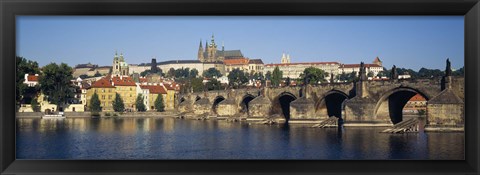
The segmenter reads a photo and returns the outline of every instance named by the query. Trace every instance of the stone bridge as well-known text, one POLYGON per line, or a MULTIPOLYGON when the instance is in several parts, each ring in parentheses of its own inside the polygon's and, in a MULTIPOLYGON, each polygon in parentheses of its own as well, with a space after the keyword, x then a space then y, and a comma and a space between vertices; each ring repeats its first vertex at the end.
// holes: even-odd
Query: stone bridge
POLYGON ((305 123, 320 122, 332 116, 343 119, 345 124, 370 124, 390 125, 403 121, 402 110, 409 99, 418 93, 427 100, 427 126, 463 126, 464 77, 449 76, 444 78, 420 79, 412 79, 376 81, 370 81, 362 80, 355 83, 332 83, 328 84, 287 87, 267 88, 238 89, 182 94, 177 95, 177 108, 179 112, 197 115, 207 115, 211 117, 237 117, 249 120, 262 120, 268 118, 275 118, 278 122, 305 123))

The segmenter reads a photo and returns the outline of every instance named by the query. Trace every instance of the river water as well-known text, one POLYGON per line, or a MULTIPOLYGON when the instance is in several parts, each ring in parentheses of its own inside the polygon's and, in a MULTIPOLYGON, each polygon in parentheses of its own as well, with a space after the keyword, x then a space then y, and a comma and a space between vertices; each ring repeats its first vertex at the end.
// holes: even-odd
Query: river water
POLYGON ((16 142, 16 159, 293 159, 297 160, 306 159, 321 159, 325 160, 348 159, 435 159, 464 160, 464 133, 453 132, 449 133, 422 133, 393 134, 379 133, 385 127, 352 127, 330 128, 310 128, 311 125, 268 125, 210 120, 203 121, 168 118, 105 118, 101 119, 79 118, 70 118, 66 119, 17 119, 16 142))

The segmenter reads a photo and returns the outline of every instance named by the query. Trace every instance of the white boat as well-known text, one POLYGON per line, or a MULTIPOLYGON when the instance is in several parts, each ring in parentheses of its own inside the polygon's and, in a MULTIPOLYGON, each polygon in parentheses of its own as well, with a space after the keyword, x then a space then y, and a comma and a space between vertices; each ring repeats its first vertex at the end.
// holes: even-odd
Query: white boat
POLYGON ((42 119, 61 119, 66 118, 63 112, 59 112, 58 114, 46 114, 42 116, 42 119))

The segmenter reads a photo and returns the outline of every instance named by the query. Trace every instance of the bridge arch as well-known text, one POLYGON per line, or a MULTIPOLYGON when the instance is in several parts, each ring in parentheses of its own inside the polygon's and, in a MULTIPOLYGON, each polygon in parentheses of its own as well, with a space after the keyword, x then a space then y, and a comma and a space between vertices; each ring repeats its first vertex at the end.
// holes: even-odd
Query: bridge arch
POLYGON ((279 114, 283 116, 287 123, 290 119, 290 103, 298 98, 293 94, 289 92, 283 92, 281 93, 273 99, 272 109, 274 114, 279 114))
POLYGON ((326 92, 321 99, 319 99, 315 105, 315 109, 317 113, 321 113, 325 114, 326 113, 329 117, 334 116, 338 118, 342 118, 342 111, 344 103, 345 100, 349 99, 349 95, 344 92, 337 90, 331 90, 327 92, 326 92))
POLYGON ((181 96, 179 104, 180 103, 181 103, 185 101, 186 100, 183 96, 182 98, 181 96))
POLYGON ((417 94, 419 94, 428 101, 428 96, 423 92, 417 89, 409 87, 397 87, 385 92, 379 99, 376 105, 375 110, 375 118, 377 119, 390 120, 394 124, 401 122, 403 119, 403 114, 402 112, 404 107, 411 98, 417 94))
POLYGON ((217 112, 218 104, 224 100, 225 100, 225 97, 221 96, 217 96, 217 98, 216 96, 213 102, 212 109, 212 110, 214 114, 218 114, 217 112))
POLYGON ((200 96, 196 96, 195 101, 197 101, 201 99, 201 97, 200 96))
POLYGON ((255 97, 256 96, 249 94, 247 94, 243 96, 241 101, 239 105, 241 108, 240 112, 242 113, 246 113, 249 114, 249 102, 253 100, 255 97))

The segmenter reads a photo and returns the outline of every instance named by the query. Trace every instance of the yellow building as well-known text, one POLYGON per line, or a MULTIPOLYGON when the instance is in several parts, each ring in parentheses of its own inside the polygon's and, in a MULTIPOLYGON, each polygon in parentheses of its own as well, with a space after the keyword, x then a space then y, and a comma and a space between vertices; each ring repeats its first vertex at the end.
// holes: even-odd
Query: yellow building
POLYGON ((123 100, 125 107, 125 109, 135 110, 135 104, 137 96, 137 87, 134 80, 131 77, 127 76, 115 76, 111 78, 112 84, 115 87, 116 93, 120 94, 120 95, 123 100))
POLYGON ((157 99, 158 95, 162 95, 165 108, 166 111, 167 107, 167 103, 168 104, 166 100, 168 98, 167 96, 167 92, 164 86, 158 85, 151 85, 146 84, 148 85, 140 85, 143 91, 148 89, 148 93, 144 93, 142 94, 147 94, 145 98, 144 96, 145 103, 147 104, 147 110, 149 110, 156 111, 155 104, 155 100, 157 99))
POLYGON ((112 104, 115 97, 115 88, 107 77, 105 77, 93 83, 91 87, 87 91, 86 98, 86 102, 87 108, 90 104, 90 101, 94 93, 97 93, 99 99, 101 104, 102 110, 103 111, 113 111, 113 106, 112 104))
POLYGON ((173 83, 168 84, 164 84, 165 87, 167 91, 167 97, 165 99, 166 104, 166 108, 164 109, 172 110, 174 109, 175 99, 175 92, 178 91, 179 91, 180 87, 179 85, 173 82, 173 83))

